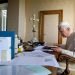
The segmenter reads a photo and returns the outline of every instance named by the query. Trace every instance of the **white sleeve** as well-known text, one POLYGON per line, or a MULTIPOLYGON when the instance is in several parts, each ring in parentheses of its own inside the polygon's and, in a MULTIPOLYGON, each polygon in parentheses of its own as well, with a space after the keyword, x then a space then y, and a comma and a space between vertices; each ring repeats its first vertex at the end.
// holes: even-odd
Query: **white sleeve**
POLYGON ((75 53, 71 51, 63 49, 62 49, 61 53, 64 54, 68 55, 75 58, 75 53))

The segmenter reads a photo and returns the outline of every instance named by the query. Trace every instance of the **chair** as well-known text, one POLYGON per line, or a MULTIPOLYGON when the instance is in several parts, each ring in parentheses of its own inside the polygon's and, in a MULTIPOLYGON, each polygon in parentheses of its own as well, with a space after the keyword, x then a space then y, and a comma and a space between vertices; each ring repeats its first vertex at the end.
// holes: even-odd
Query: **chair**
POLYGON ((64 57, 65 58, 66 64, 65 63, 66 67, 65 70, 60 74, 57 75, 70 75, 69 63, 72 62, 74 62, 75 64, 75 58, 72 57, 64 54, 61 54, 58 59, 59 61, 63 61, 64 57))

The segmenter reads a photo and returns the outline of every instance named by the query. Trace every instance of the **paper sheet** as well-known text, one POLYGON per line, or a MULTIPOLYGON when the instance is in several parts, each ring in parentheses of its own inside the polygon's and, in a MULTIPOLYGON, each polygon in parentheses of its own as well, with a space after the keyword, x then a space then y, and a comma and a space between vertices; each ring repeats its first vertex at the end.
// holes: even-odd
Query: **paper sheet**
POLYGON ((0 37, 0 65, 2 62, 6 62, 11 60, 11 37, 0 37))
POLYGON ((45 65, 50 66, 59 67, 59 65, 55 58, 55 56, 44 52, 38 52, 32 51, 34 52, 26 52, 22 54, 18 55, 18 57, 16 57, 16 58, 12 60, 11 64, 14 65, 40 65, 44 66, 45 65))

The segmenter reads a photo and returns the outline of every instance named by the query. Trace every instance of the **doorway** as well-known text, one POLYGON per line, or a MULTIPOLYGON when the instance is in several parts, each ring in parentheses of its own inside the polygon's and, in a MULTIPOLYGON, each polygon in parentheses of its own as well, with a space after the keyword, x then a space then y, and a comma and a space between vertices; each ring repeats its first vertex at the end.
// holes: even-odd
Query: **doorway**
POLYGON ((50 44, 62 44, 62 37, 59 31, 58 30, 58 26, 61 21, 63 21, 63 10, 49 10, 47 11, 40 11, 39 14, 39 22, 38 33, 38 37, 40 42, 46 42, 50 44))

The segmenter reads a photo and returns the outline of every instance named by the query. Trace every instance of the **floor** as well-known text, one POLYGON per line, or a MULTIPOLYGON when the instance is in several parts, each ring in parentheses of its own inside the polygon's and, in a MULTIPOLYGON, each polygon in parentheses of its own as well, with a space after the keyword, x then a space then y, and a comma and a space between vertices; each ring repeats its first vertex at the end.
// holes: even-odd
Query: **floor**
MULTIPOLYGON (((69 63, 69 65, 70 75, 75 75, 75 63, 69 63)), ((59 62, 59 63, 61 67, 62 71, 64 70, 66 65, 65 66, 65 62, 59 62)))

